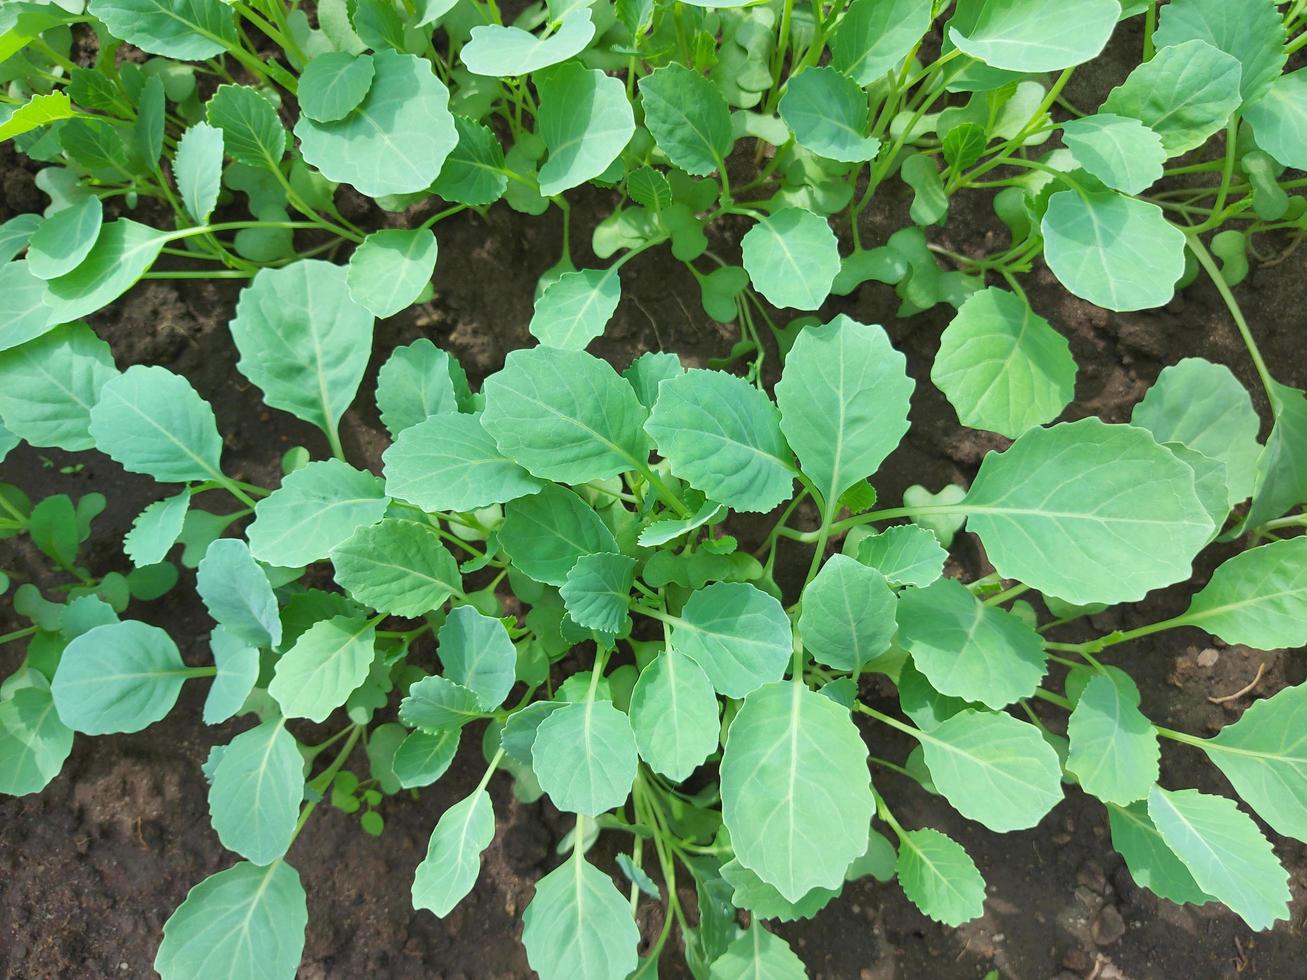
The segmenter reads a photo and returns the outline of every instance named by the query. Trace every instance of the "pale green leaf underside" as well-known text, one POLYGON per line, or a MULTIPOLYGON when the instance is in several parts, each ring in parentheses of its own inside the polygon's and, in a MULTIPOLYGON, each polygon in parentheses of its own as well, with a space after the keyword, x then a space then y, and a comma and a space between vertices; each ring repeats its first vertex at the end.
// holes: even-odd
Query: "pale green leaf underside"
POLYGON ((214 773, 209 793, 209 807, 212 824, 224 846, 259 865, 265 865, 283 856, 290 845, 304 793, 303 760, 294 737, 286 730, 281 720, 266 722, 239 735, 226 746, 214 773))
POLYGON ((964 848, 942 833, 929 828, 906 831, 901 835, 896 871, 905 894, 923 913, 936 921, 955 927, 982 915, 985 896, 985 881, 964 848))
POLYGON ((587 816, 594 816, 622 805, 630 794, 638 765, 636 742, 627 716, 607 701, 588 700, 559 707, 540 723, 532 749, 533 769, 541 786, 559 809, 587 816))
POLYGON ((1158 779, 1160 750, 1155 729, 1139 709, 1139 692, 1128 674, 1109 667, 1107 673, 1095 675, 1085 687, 1068 722, 1067 734, 1070 748, 1066 766, 1078 779, 1082 788, 1105 802, 1125 805, 1145 798, 1158 779))
POLYGON ((530 966, 545 980, 572 980, 626 977, 638 964, 637 947, 640 937, 626 898, 607 876, 584 860, 578 847, 565 863, 538 881, 531 901, 523 913, 522 939, 530 966))
POLYGON ((480 873, 480 856, 494 837, 495 821, 491 797, 485 790, 478 788, 472 795, 456 803, 443 813, 432 833, 425 859, 418 865, 412 888, 413 908, 428 909, 441 918, 446 916, 473 887, 480 873))

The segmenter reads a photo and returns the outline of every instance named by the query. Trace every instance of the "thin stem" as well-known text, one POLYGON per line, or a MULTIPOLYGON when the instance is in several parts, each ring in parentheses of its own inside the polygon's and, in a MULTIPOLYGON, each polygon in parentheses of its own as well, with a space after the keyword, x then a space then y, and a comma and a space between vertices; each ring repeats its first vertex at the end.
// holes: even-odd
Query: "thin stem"
POLYGON ((1192 231, 1182 229, 1190 250, 1209 277, 1225 304, 1248 350, 1255 368, 1272 404, 1277 401, 1276 383, 1272 377, 1249 327, 1231 290, 1221 274, 1216 262, 1197 234, 1192 231))
POLYGON ((16 641, 35 634, 40 628, 34 625, 29 627, 17 630, 6 634, 0 635, 0 645, 16 641))

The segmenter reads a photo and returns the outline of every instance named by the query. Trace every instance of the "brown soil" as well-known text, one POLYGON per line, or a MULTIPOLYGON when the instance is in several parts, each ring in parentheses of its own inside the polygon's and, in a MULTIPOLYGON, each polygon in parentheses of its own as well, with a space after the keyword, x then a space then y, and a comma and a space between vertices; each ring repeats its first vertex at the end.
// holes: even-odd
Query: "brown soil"
MULTIPOLYGON (((814 920, 780 927, 818 978, 979 978, 992 968, 1011 978, 1287 977, 1301 974, 1301 921, 1307 898, 1307 847, 1269 834, 1293 877, 1294 922, 1254 935, 1227 911, 1170 906, 1136 887, 1110 848, 1103 806, 1075 790, 1034 830, 999 836, 969 822, 907 780, 880 774, 876 783, 905 824, 937 826, 965 844, 990 883, 985 917, 954 931, 920 915, 895 886, 860 880, 814 920)), ((7 977, 147 977, 165 919, 194 883, 233 862, 209 827, 202 760, 249 723, 243 719, 211 730, 199 722, 202 685, 190 685, 170 717, 141 734, 78 740, 61 776, 39 796, 0 800, 0 974, 7 977)), ((438 814, 473 788, 482 770, 478 738, 469 733, 459 759, 437 786, 385 801, 383 837, 363 835, 353 817, 322 807, 289 856, 307 888, 310 917, 301 978, 515 978, 531 976, 519 943, 521 914, 537 878, 557 863, 554 847, 571 824, 547 803, 519 805, 503 777, 491 781, 499 827, 475 891, 443 922, 410 907, 409 885, 438 814)), ((483 221, 469 214, 440 224, 436 299, 378 325, 373 369, 343 430, 347 452, 375 468, 385 439, 369 394, 388 349, 425 335, 458 356, 476 382, 499 367, 507 351, 531 343, 527 330, 535 279, 559 254, 558 215, 526 220, 499 206, 483 221)), ((91 322, 124 366, 140 362, 162 364, 188 377, 215 407, 232 474, 273 486, 281 453, 298 442, 324 453, 321 436, 285 414, 268 411, 238 373, 225 324, 235 307, 233 286, 147 282, 91 322)), ((1266 409, 1244 349, 1216 292, 1202 280, 1163 310, 1118 316, 1077 302, 1041 268, 1026 283, 1033 305, 1068 337, 1081 370, 1068 419, 1094 413, 1121 422, 1163 366, 1194 354, 1229 365, 1266 409)), ((1206 735, 1238 717, 1251 700, 1303 680, 1302 660, 1213 643, 1186 630, 1130 645, 1114 657, 1137 678, 1149 717, 1171 727, 1206 735), (1267 671, 1253 693, 1219 707, 1207 699, 1244 688, 1264 661, 1267 671)), ((945 307, 899 322, 892 290, 872 284, 820 311, 885 324, 918 382, 910 434, 875 479, 883 500, 896 500, 907 485, 970 481, 983 454, 1003 440, 960 428, 951 407, 928 382, 929 365, 952 310, 945 307)), ((623 269, 623 304, 594 351, 622 366, 643 349, 669 349, 694 364, 726 353, 736 335, 703 315, 694 281, 664 250, 653 250, 623 269)), ((38 495, 103 490, 111 503, 99 520, 89 563, 99 571, 126 567, 118 543, 138 510, 163 491, 95 453, 72 455, 23 447, 0 466, 0 477, 38 495)), ((1271 364, 1284 383, 1307 387, 1301 312, 1307 304, 1307 269, 1300 255, 1256 272, 1236 291, 1271 364)), ((171 596, 130 613, 169 629, 191 664, 206 660, 208 620, 186 577, 171 596)), ((1094 633, 1173 615, 1217 560, 1205 558, 1193 581, 1091 621, 1094 633)), ((985 200, 960 201, 939 242, 964 253, 984 250, 994 222, 985 200)), ((1225 779, 1192 749, 1166 747, 1163 783, 1229 793, 1225 779)), ((874 245, 904 222, 904 202, 890 197, 872 207, 863 239, 874 245)), ((4 210, 38 207, 29 177, 5 159, 4 210)), ((24 569, 40 584, 44 564, 27 545, 0 541, 0 566, 24 569)), ((573 241, 582 243, 608 203, 598 196, 578 202, 573 241)), ((1112 64, 1094 71, 1072 98, 1094 105, 1114 80, 1112 64)), ((954 569, 969 578, 986 570, 974 544, 960 535, 954 569)), ((901 760, 909 745, 880 727, 868 733, 877 754, 901 760)), ((0 677, 16 667, 21 649, 0 647, 0 677)), ((675 949, 668 951, 662 975, 683 976, 675 949)), ((891 708, 890 689, 871 686, 867 696, 891 708)))

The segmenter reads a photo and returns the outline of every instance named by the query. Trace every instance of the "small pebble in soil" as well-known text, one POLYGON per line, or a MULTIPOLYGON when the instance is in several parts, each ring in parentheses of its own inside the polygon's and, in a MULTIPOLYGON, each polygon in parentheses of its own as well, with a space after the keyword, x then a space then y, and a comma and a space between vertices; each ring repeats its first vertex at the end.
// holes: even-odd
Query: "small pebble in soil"
POLYGON ((1218 662, 1220 655, 1219 651, 1212 647, 1208 647, 1199 652, 1197 656, 1197 661, 1198 665, 1205 668, 1209 668, 1213 666, 1218 662))
POLYGON ((1124 920, 1115 906, 1109 905, 1104 907, 1094 921, 1091 930, 1092 937, 1098 946, 1108 946, 1118 941, 1124 934, 1126 930, 1124 920))

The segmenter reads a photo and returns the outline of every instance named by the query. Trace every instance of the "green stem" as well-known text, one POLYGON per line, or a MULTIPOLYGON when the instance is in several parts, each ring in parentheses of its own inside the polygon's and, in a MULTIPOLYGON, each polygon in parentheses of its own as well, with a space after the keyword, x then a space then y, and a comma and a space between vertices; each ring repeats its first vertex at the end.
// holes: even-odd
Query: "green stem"
POLYGON ((325 797, 325 793, 335 775, 344 765, 364 730, 363 725, 353 725, 345 744, 325 770, 309 783, 323 796, 304 805, 291 837, 290 844, 293 845, 311 815, 325 797))
POLYGON ((39 631, 39 627, 34 625, 29 627, 17 630, 6 634, 0 635, 0 645, 16 641, 32 635, 39 631))

